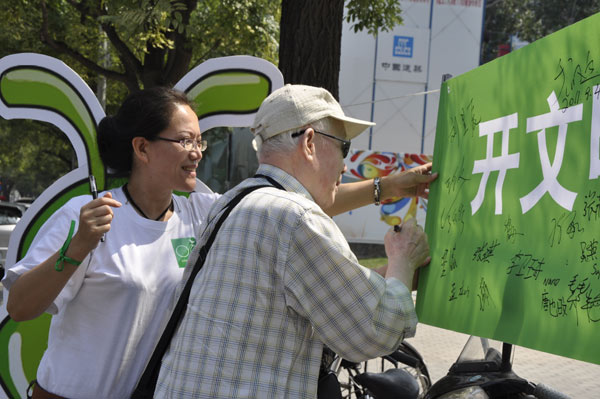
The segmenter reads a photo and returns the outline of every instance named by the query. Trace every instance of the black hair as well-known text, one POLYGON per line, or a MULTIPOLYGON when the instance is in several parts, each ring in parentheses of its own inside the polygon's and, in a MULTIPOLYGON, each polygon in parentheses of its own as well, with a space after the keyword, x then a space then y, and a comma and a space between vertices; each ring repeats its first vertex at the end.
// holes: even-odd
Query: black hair
POLYGON ((112 169, 111 173, 120 176, 126 176, 130 174, 132 168, 133 156, 132 138, 141 137, 152 140, 169 125, 175 106, 179 104, 192 106, 190 102, 184 93, 171 88, 163 87, 155 87, 131 93, 123 102, 116 115, 104 117, 99 123, 97 136, 100 155, 106 167, 112 169))

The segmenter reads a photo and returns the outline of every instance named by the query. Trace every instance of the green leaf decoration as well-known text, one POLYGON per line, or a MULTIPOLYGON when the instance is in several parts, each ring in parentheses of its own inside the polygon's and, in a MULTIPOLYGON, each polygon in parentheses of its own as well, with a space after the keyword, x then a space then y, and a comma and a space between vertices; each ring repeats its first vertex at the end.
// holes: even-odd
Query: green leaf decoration
MULTIPOLYGON (((67 135, 76 153, 78 166, 46 189, 31 206, 12 233, 6 260, 9 267, 24 256, 39 229, 48 218, 70 199, 76 196, 89 194, 88 175, 93 172, 97 182, 98 190, 102 191, 123 184, 123 180, 113 180, 108 186, 105 168, 99 156, 96 128, 105 114, 89 86, 70 68, 60 60, 40 54, 25 53, 11 55, 0 59, 0 117, 7 119, 31 119, 50 123, 56 126, 67 135)), ((198 114, 202 131, 218 126, 240 127, 250 125, 262 100, 274 90, 284 85, 282 75, 274 65, 264 60, 247 56, 235 56, 208 60, 191 71, 174 87, 187 93, 191 99, 198 114)), ((23 397, 28 383, 35 378, 38 365, 47 346, 50 316, 46 314, 32 321, 17 323, 10 319, 3 305, 0 309, 0 387, 8 397, 23 397)))

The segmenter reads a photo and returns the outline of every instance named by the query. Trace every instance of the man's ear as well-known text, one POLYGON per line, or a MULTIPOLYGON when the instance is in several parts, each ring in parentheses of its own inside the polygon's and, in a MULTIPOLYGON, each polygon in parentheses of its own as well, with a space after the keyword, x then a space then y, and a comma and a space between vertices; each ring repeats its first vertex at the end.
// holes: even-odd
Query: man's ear
POLYGON ((145 138, 141 137, 134 137, 132 140, 132 144, 134 156, 136 158, 140 161, 146 163, 149 161, 148 151, 148 142, 145 138))
POLYGON ((308 159, 312 159, 316 153, 315 138, 315 131, 311 128, 307 128, 305 132, 302 136, 301 145, 302 143, 303 155, 308 159))

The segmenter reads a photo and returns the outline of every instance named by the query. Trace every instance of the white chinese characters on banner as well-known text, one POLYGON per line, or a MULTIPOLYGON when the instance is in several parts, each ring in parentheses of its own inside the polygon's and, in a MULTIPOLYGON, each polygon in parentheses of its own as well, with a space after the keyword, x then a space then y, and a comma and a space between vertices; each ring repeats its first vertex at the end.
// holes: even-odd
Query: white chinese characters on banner
MULTIPOLYGON (((583 103, 560 110, 554 90, 546 99, 551 112, 527 118, 526 133, 537 132, 537 140, 542 176, 542 181, 526 195, 520 198, 522 213, 526 213, 534 207, 546 193, 559 205, 566 210, 571 211, 578 193, 568 190, 557 180, 563 163, 567 141, 568 124, 583 120, 583 103), (558 127, 558 133, 553 161, 550 160, 546 135, 546 130, 553 127, 558 127)), ((495 215, 502 215, 502 187, 508 169, 519 169, 519 153, 508 154, 509 131, 518 127, 518 112, 510 115, 479 123, 479 137, 487 136, 486 158, 474 161, 473 174, 482 174, 478 191, 471 203, 472 214, 476 213, 483 203, 488 179, 492 171, 499 171, 495 189, 495 215), (498 132, 502 132, 502 147, 500 156, 493 157, 493 135, 498 132)), ((590 161, 589 180, 600 178, 600 85, 594 87, 594 93, 590 131, 590 161)))
POLYGON ((502 189, 507 169, 518 168, 519 164, 519 154, 508 154, 509 130, 518 127, 518 113, 513 114, 489 121, 479 123, 479 136, 487 136, 486 159, 474 161, 473 174, 483 173, 476 197, 471 202, 472 214, 476 213, 483 202, 488 179, 491 171, 499 171, 499 175, 497 181, 495 189, 495 214, 502 214, 502 189), (501 155, 497 157, 493 156, 493 140, 495 132, 502 132, 502 138, 501 155))
POLYGON ((592 180, 600 177, 600 84, 594 87, 593 94, 594 92, 593 101, 593 109, 591 127, 590 159, 590 168, 589 179, 592 180))
POLYGON ((530 193, 520 199, 523 213, 529 211, 541 198, 547 192, 561 206, 570 211, 576 198, 577 194, 562 187, 557 179, 562 164, 566 142, 568 124, 582 119, 583 104, 561 110, 559 107, 556 95, 553 90, 547 100, 550 109, 549 113, 533 117, 527 119, 527 133, 540 130, 537 135, 539 153, 543 176, 542 182, 530 193), (555 151, 554 162, 550 164, 546 140, 546 129, 554 126, 558 126, 558 138, 555 151))

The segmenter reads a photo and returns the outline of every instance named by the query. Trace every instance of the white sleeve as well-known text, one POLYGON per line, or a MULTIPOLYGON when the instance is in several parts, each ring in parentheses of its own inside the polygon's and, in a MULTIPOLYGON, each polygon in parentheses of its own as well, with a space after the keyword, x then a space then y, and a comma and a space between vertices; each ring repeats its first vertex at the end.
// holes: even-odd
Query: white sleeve
MULTIPOLYGON (((192 206, 193 212, 194 223, 197 223, 199 227, 203 227, 205 224, 210 210, 213 204, 220 198, 221 194, 213 193, 202 193, 192 192, 189 197, 189 200, 192 206)), ((199 235, 202 231, 195 227, 196 235, 199 235)))
MULTIPOLYGON (((71 221, 75 221, 75 231, 77 231, 79 216, 79 209, 88 199, 79 197, 71 200, 57 211, 45 222, 36 235, 24 258, 8 269, 2 283, 10 293, 10 288, 19 277, 26 272, 32 269, 47 259, 60 249, 66 240, 69 232, 71 221)), ((63 289, 46 311, 47 313, 56 314, 76 295, 82 285, 86 270, 90 259, 90 255, 88 255, 63 289)))

